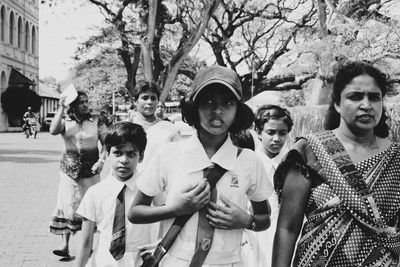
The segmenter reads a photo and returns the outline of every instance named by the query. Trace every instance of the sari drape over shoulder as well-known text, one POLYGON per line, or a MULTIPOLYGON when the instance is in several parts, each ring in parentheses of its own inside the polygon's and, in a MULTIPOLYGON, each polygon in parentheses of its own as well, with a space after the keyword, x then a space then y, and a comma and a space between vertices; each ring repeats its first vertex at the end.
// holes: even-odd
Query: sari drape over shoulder
POLYGON ((294 262, 296 266, 400 266, 400 163, 400 145, 394 143, 386 150, 358 163, 354 164, 340 142, 330 130, 313 135, 306 136, 296 143, 295 148, 288 153, 276 172, 274 177, 275 187, 280 201, 286 174, 289 169, 295 169, 305 177, 311 181, 312 187, 305 212, 306 220, 304 224, 301 237, 298 243, 294 262))

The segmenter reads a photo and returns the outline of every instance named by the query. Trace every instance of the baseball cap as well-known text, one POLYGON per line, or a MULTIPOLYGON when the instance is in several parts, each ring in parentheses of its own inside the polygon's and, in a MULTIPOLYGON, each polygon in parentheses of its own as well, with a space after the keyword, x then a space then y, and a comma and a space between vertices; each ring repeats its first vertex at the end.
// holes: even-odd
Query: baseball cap
POLYGON ((194 80, 191 93, 190 94, 190 98, 193 102, 198 95, 200 91, 208 85, 217 83, 225 86, 232 91, 232 93, 236 96, 239 101, 241 101, 243 96, 242 91, 242 86, 239 77, 236 72, 229 68, 217 65, 212 66, 204 69, 198 72, 194 80))

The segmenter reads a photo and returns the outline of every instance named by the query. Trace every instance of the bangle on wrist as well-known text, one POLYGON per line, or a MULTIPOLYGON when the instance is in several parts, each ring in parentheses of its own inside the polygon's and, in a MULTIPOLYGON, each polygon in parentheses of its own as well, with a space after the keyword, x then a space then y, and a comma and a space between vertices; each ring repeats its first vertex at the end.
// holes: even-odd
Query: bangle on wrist
POLYGON ((247 226, 246 225, 246 229, 253 230, 256 228, 256 221, 254 216, 252 215, 251 214, 251 218, 247 226))

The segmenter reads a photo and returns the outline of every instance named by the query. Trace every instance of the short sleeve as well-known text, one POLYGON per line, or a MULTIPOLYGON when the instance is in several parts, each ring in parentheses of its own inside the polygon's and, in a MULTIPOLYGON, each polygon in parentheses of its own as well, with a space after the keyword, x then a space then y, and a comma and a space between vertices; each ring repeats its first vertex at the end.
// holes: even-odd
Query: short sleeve
POLYGON ((139 190, 146 195, 153 197, 158 195, 163 192, 165 187, 164 184, 164 177, 163 173, 165 173, 164 169, 166 164, 163 161, 163 153, 164 155, 163 149, 160 149, 151 159, 150 161, 146 163, 144 170, 140 173, 138 178, 136 184, 139 190))
POLYGON ((257 202, 263 201, 268 199, 272 195, 273 191, 273 186, 269 178, 268 180, 268 175, 262 162, 255 153, 251 153, 255 156, 250 160, 254 163, 252 166, 252 171, 250 174, 250 185, 247 191, 247 195, 249 200, 257 202))
POLYGON ((81 216, 91 221, 95 222, 96 220, 96 213, 95 196, 95 192, 93 187, 92 187, 87 190, 77 210, 77 213, 81 216))
POLYGON ((298 177, 302 176, 311 182, 311 186, 315 187, 316 184, 320 184, 322 179, 318 174, 318 172, 321 168, 314 153, 311 148, 307 140, 303 138, 299 138, 291 150, 289 150, 281 162, 278 166, 276 170, 273 178, 274 182, 275 190, 278 196, 279 203, 281 202, 282 192, 287 175, 290 170, 295 170, 299 173, 298 177))

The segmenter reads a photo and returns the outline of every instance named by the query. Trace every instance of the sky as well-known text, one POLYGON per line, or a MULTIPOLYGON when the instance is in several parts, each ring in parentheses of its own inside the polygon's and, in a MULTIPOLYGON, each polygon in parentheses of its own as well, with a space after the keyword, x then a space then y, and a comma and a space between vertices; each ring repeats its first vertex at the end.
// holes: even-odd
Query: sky
POLYGON ((79 43, 85 40, 87 36, 96 32, 94 27, 101 24, 104 19, 98 8, 93 5, 78 6, 77 1, 65 0, 58 0, 56 5, 51 6, 39 4, 39 77, 42 79, 46 77, 51 76, 60 81, 68 77, 68 70, 73 66, 73 62, 72 58, 79 43))

